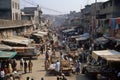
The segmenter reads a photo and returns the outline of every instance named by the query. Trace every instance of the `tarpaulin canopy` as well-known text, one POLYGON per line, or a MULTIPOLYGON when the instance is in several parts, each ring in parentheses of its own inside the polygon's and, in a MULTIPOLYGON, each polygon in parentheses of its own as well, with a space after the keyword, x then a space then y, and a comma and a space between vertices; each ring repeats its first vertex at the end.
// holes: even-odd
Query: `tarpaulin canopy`
POLYGON ((43 37, 45 35, 37 33, 34 33, 32 34, 38 37, 43 37))
POLYGON ((37 33, 41 34, 46 35, 49 33, 47 32, 38 31, 37 33))
POLYGON ((6 43, 19 44, 26 45, 30 44, 33 40, 31 39, 18 36, 12 36, 14 37, 10 37, 7 39, 2 40, 2 42, 6 43))
POLYGON ((96 39, 95 40, 96 43, 100 43, 104 44, 108 42, 108 39, 107 39, 103 37, 100 37, 96 39))
POLYGON ((0 51, 0 58, 12 58, 18 53, 16 52, 12 52, 0 51))
POLYGON ((82 36, 75 39, 77 40, 75 41, 86 40, 90 37, 86 36, 82 36))
POLYGON ((73 28, 71 29, 63 30, 64 33, 71 32, 69 31, 74 31, 76 29, 73 28))
POLYGON ((5 50, 11 50, 13 48, 9 46, 4 44, 0 44, 0 51, 5 50))
POLYGON ((92 53, 92 57, 97 60, 99 58, 97 57, 102 57, 106 59, 107 60, 116 61, 116 59, 120 61, 120 52, 118 52, 114 50, 103 50, 99 51, 93 51, 92 53))

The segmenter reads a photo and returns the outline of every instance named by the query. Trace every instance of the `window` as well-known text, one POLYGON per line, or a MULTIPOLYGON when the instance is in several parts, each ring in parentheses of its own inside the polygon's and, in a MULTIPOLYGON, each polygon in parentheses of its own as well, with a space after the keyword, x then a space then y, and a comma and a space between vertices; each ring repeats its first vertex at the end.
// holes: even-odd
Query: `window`
POLYGON ((14 20, 14 19, 14 12, 12 16, 13 18, 12 20, 14 20))
POLYGON ((18 5, 18 10, 19 8, 19 3, 18 5))
POLYGON ((14 0, 12 3, 12 7, 14 8, 14 0))

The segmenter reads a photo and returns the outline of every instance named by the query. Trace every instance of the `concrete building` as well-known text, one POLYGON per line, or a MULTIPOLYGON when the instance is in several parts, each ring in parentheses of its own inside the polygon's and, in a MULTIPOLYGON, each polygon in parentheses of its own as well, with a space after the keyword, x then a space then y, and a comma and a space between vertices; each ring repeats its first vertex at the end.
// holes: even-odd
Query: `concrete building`
POLYGON ((120 17, 119 19, 120 15, 120 9, 119 11, 120 5, 120 0, 111 0, 104 2, 101 7, 101 9, 98 15, 101 32, 102 30, 104 33, 105 34, 109 35, 108 36, 120 38, 120 17))
POLYGON ((101 7, 101 9, 99 13, 99 19, 104 19, 115 18, 120 17, 120 9, 119 11, 120 5, 120 0, 110 0, 105 2, 104 2, 101 7))
POLYGON ((35 24, 36 28, 39 28, 40 24, 41 24, 42 12, 39 6, 35 7, 26 7, 20 11, 22 11, 21 14, 22 12, 21 16, 21 20, 32 20, 32 23, 35 24))
POLYGON ((86 5, 84 9, 81 10, 81 21, 79 21, 83 24, 81 25, 84 26, 84 31, 86 32, 90 32, 90 33, 95 31, 96 27, 97 26, 98 26, 97 20, 98 18, 98 14, 100 10, 102 3, 100 2, 96 2, 98 3, 94 3, 90 5, 86 5))
POLYGON ((21 20, 20 8, 19 1, 20 0, 0 0, 0 19, 14 20, 21 20))

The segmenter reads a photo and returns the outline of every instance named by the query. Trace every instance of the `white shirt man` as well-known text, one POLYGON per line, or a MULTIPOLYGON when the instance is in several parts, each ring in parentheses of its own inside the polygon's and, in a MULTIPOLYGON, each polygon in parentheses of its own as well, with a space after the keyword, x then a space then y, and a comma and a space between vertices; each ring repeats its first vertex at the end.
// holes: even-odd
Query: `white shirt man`
POLYGON ((55 71, 60 72, 60 63, 61 62, 57 61, 55 67, 55 71))
POLYGON ((0 71, 1 78, 3 79, 5 77, 5 73, 3 69, 0 71))

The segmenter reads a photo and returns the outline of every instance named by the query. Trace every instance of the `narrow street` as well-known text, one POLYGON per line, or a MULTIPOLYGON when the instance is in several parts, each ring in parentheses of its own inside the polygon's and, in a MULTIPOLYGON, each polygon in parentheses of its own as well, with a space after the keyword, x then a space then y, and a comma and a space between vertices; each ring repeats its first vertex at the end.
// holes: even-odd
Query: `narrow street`
MULTIPOLYGON (((40 80, 42 77, 46 80, 56 80, 56 76, 51 76, 47 75, 46 70, 45 72, 44 59, 45 58, 44 54, 42 55, 40 55, 37 60, 32 60, 33 64, 33 69, 32 73, 28 73, 24 74, 21 76, 21 80, 26 80, 27 77, 33 78, 35 80, 40 80)), ((79 75, 74 75, 74 74, 71 76, 67 76, 67 79, 70 80, 90 80, 84 76, 86 75, 81 74, 79 75)), ((17 61, 18 63, 18 69, 19 67, 19 61, 17 61)))
MULTIPOLYGON (((47 75, 46 71, 45 70, 44 60, 45 58, 44 54, 42 55, 40 55, 37 60, 32 60, 33 64, 33 68, 32 73, 27 73, 22 75, 21 80, 26 80, 26 77, 28 77, 32 78, 36 80, 40 80, 42 77, 46 80, 56 80, 56 76, 51 76, 47 75)), ((75 79, 76 77, 74 75, 72 76, 67 77, 68 80, 77 80, 75 79)), ((18 62, 18 69, 19 67, 19 60, 18 62)))
POLYGON ((120 5, 120 0, 0 0, 0 80, 120 80, 120 9, 119 11, 120 5))
MULTIPOLYGON (((56 80, 57 78, 57 76, 47 74, 47 71, 45 69, 45 64, 44 66, 45 58, 45 51, 43 55, 42 53, 38 58, 39 59, 32 59, 33 64, 33 68, 32 73, 28 73, 24 74, 24 71, 21 77, 21 80, 26 80, 27 77, 33 78, 35 80, 40 80, 42 77, 46 80, 56 80)), ((80 75, 73 74, 70 76, 66 76, 68 80, 90 80, 83 74, 78 74, 80 75)), ((18 71, 20 67, 19 63, 19 59, 17 62, 18 66, 17 64, 18 71)), ((58 39, 54 36, 53 35, 54 41, 58 41, 58 39)))

